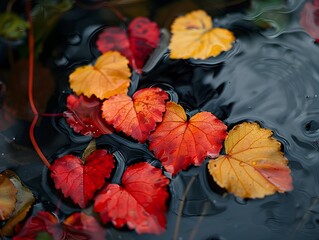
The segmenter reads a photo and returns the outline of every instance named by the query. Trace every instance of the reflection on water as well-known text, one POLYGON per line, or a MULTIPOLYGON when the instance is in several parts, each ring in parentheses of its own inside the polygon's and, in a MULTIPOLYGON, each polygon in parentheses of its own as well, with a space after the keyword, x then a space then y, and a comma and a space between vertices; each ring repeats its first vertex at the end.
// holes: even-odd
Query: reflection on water
MULTIPOLYGON (((153 55, 145 68, 145 74, 141 77, 134 75, 134 80, 130 92, 140 88, 155 85, 167 90, 173 100, 178 101, 190 112, 202 110, 210 111, 223 120, 230 128, 243 121, 258 121, 262 126, 273 130, 276 138, 282 143, 292 171, 294 191, 284 194, 278 194, 257 200, 246 200, 238 199, 214 185, 206 169, 206 162, 200 167, 184 171, 175 177, 170 185, 171 197, 169 204, 167 231, 162 236, 138 235, 132 231, 119 231, 111 228, 106 239, 172 239, 175 230, 177 218, 182 218, 177 239, 319 239, 319 73, 319 47, 298 25, 300 11, 304 1, 287 1, 285 13, 288 17, 289 23, 276 34, 258 29, 246 21, 242 14, 230 13, 219 21, 225 25, 237 35, 237 41, 232 51, 221 55, 220 59, 212 59, 205 63, 193 60, 185 61, 170 60, 166 52, 168 35, 166 31, 162 32, 162 41, 166 42, 153 55), (189 188, 186 198, 183 193, 189 188), (181 204, 183 208, 180 215, 181 204)), ((70 91, 66 77, 75 67, 92 62, 99 54, 94 43, 98 33, 103 27, 103 22, 97 15, 76 9, 63 18, 55 31, 57 42, 47 42, 48 59, 52 62, 52 70, 58 84, 57 90, 48 107, 48 111, 59 112, 64 110, 66 96, 70 91)), ((2 162, 1 169, 12 168, 37 195, 39 201, 52 208, 56 205, 61 208, 61 214, 68 214, 77 209, 71 202, 60 203, 58 193, 52 188, 45 171, 42 178, 42 166, 36 165, 39 160, 29 148, 27 137, 28 123, 22 122, 1 134, 0 157, 2 162), (44 190, 38 184, 41 179, 44 190), (17 137, 14 142, 7 139, 17 137), (31 178, 30 171, 34 173, 31 178)), ((90 138, 74 134, 68 127, 64 119, 58 118, 46 119, 41 121, 36 133, 44 153, 52 159, 70 152, 78 153, 84 149, 90 138)), ((114 153, 118 163, 113 181, 118 182, 126 166, 141 160, 149 161, 156 166, 161 166, 146 146, 124 138, 120 133, 109 136, 104 136, 97 140, 98 146, 103 147, 114 153)))

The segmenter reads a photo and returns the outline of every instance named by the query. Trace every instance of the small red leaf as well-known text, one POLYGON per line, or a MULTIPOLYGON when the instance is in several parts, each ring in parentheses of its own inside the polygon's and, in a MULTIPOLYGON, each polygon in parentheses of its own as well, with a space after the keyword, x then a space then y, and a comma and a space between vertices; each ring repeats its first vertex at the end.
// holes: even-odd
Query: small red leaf
POLYGON ((218 156, 224 140, 227 134, 225 125, 212 114, 208 112, 201 112, 194 115, 188 121, 184 110, 181 106, 173 102, 168 102, 166 105, 166 111, 164 115, 163 120, 157 127, 155 131, 149 136, 150 144, 149 149, 153 151, 155 155, 162 163, 166 170, 174 175, 180 171, 187 168, 191 164, 198 166, 204 161, 206 156, 214 157, 218 156))
POLYGON ((63 113, 63 115, 70 126, 75 132, 80 133, 86 136, 98 137, 103 134, 109 134, 113 132, 112 126, 108 126, 101 116, 101 109, 102 103, 100 100, 93 96, 90 99, 82 95, 78 96, 70 94, 67 98, 67 106, 68 110, 63 113))
POLYGON ((126 224, 130 229, 134 229, 139 233, 152 233, 159 234, 165 230, 166 223, 166 219, 165 215, 167 210, 166 201, 169 195, 167 191, 167 185, 169 184, 169 180, 163 175, 161 170, 145 162, 142 162, 128 167, 122 178, 122 185, 110 184, 105 187, 95 199, 94 210, 99 213, 103 222, 106 223, 110 221, 117 227, 121 227, 126 224))
POLYGON ((13 240, 34 240, 38 234, 42 232, 46 232, 56 237, 53 239, 63 239, 63 233, 62 229, 58 227, 58 220, 52 213, 42 211, 37 213, 37 215, 30 218, 28 220, 24 226, 21 230, 17 235, 13 237, 13 240))
POLYGON ((120 28, 116 27, 112 27, 104 29, 102 33, 100 34, 96 43, 99 50, 103 53, 112 50, 118 51, 129 59, 131 66, 139 73, 141 73, 141 70, 145 62, 153 50, 158 45, 160 38, 160 31, 156 23, 151 21, 147 18, 143 17, 137 17, 130 23, 127 32, 120 28))
POLYGON ((42 211, 37 213, 37 215, 30 218, 26 223, 21 230, 17 235, 13 237, 13 240, 31 240, 38 239, 37 236, 41 233, 47 233, 53 237, 53 239, 62 240, 74 239, 81 240, 90 239, 103 240, 105 235, 105 231, 100 225, 94 217, 87 215, 83 213, 74 213, 66 219, 63 223, 59 223, 58 219, 54 215, 49 212, 42 211))
POLYGON ((145 142, 151 131, 155 129, 157 122, 161 122, 163 113, 165 110, 165 102, 168 98, 168 94, 159 88, 149 88, 145 89, 142 89, 136 92, 131 98, 126 95, 118 95, 114 96, 109 99, 104 101, 102 108, 102 115, 108 124, 112 124, 117 131, 122 131, 126 134, 143 143, 145 142))
POLYGON ((317 0, 312 1, 314 2, 307 2, 304 6, 301 12, 300 24, 306 31, 309 35, 317 41, 318 41, 319 37, 319 1, 317 0))
POLYGON ((72 155, 67 155, 55 160, 50 168, 51 172, 51 176, 55 182, 55 186, 57 189, 61 189, 65 197, 69 197, 82 208, 86 207, 87 203, 92 199, 95 192, 105 184, 105 178, 109 178, 112 170, 114 167, 114 160, 112 155, 107 153, 107 151, 103 149, 99 149, 101 150, 96 150, 87 157, 84 164, 80 158, 76 156, 72 155))

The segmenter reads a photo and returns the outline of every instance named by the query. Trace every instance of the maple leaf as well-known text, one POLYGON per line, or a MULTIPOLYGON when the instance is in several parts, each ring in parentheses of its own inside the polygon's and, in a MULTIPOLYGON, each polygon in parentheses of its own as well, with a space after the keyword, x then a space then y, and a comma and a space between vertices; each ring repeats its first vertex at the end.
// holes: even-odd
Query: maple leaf
POLYGON ((171 27, 172 36, 169 48, 171 51, 170 58, 175 59, 187 59, 191 58, 198 59, 206 59, 213 56, 214 57, 218 56, 222 51, 227 51, 232 48, 232 44, 235 40, 233 33, 226 29, 222 28, 213 28, 212 19, 205 12, 201 10, 197 10, 189 13, 184 16, 178 17, 173 23, 171 27))
POLYGON ((51 176, 55 182, 55 186, 57 189, 61 189, 65 197, 69 197, 82 208, 86 207, 87 203, 92 199, 95 192, 104 185, 105 179, 110 177, 111 172, 114 167, 114 160, 112 155, 107 153, 107 151, 103 149, 99 149, 94 151, 85 158, 84 161, 78 157, 73 155, 66 155, 60 158, 56 159, 50 168, 51 172, 51 176))
POLYGON ((104 101, 102 108, 102 115, 108 124, 112 124, 117 131, 122 131, 126 134, 143 143, 145 142, 151 131, 155 129, 157 122, 161 122, 163 113, 165 110, 165 102, 168 98, 168 94, 160 88, 147 88, 137 91, 132 97, 132 98, 126 95, 120 95, 114 96, 109 99, 104 101))
POLYGON ((160 38, 160 31, 156 23, 151 21, 147 18, 143 17, 137 17, 130 23, 127 31, 118 27, 112 27, 104 29, 99 36, 96 44, 99 50, 103 53, 112 50, 118 51, 129 59, 130 64, 138 73, 142 73, 142 68, 145 62, 151 53, 158 45, 160 38))
POLYGON ((114 184, 110 184, 103 188, 95 200, 94 207, 94 211, 99 213, 103 222, 106 223, 110 221, 117 227, 121 227, 126 224, 130 229, 134 229, 139 233, 150 233, 161 234, 165 229, 166 223, 166 219, 165 215, 167 210, 166 201, 169 195, 167 191, 167 187, 170 181, 165 177, 160 169, 154 167, 146 162, 141 162, 128 167, 124 173, 122 179, 122 185, 114 184))
POLYGON ((163 120, 157 127, 155 131, 149 137, 150 144, 149 149, 153 151, 155 155, 162 163, 166 170, 174 175, 181 170, 185 169, 191 164, 198 166, 203 162, 206 156, 214 157, 218 156, 224 140, 227 134, 226 129, 227 127, 211 113, 207 112, 201 112, 194 115, 188 121, 184 110, 181 106, 173 102, 167 102, 166 107, 166 111, 164 115, 163 120))
POLYGON ((314 2, 306 2, 301 12, 300 25, 305 29, 307 33, 319 43, 319 1, 317 0, 312 1, 314 2))
POLYGON ((73 90, 78 95, 83 94, 88 97, 90 97, 93 95, 100 99, 108 98, 114 95, 119 94, 126 94, 130 83, 130 79, 131 73, 128 67, 128 60, 118 52, 114 51, 109 52, 105 53, 98 58, 94 66, 89 65, 85 66, 79 67, 72 73, 70 74, 69 79, 70 85, 73 90))
POLYGON ((105 231, 100 225, 94 217, 81 213, 76 212, 69 216, 64 222, 60 223, 56 216, 48 212, 42 211, 37 213, 37 215, 30 218, 26 223, 21 230, 17 235, 13 237, 13 240, 32 240, 36 239, 44 233, 47 233, 55 239, 63 240, 72 239, 82 240, 91 239, 104 240, 105 231))
POLYGON ((6 175, 0 174, 0 221, 4 221, 4 220, 8 219, 13 212, 15 208, 17 191, 14 185, 6 175))
POLYGON ((101 116, 101 110, 102 102, 94 96, 88 98, 82 95, 78 96, 71 94, 67 98, 67 106, 68 110, 64 111, 63 115, 70 126, 75 132, 80 133, 86 136, 91 136, 96 138, 103 134, 109 134, 113 132, 112 126, 108 126, 101 116))
POLYGON ((244 198, 260 198, 277 192, 283 192, 292 190, 292 179, 290 175, 290 170, 287 164, 288 161, 280 150, 281 144, 276 140, 271 137, 272 131, 262 128, 256 123, 248 123, 246 122, 234 127, 229 133, 225 141, 225 150, 227 155, 221 156, 214 160, 210 160, 208 167, 210 173, 218 185, 226 189, 237 196, 244 198))

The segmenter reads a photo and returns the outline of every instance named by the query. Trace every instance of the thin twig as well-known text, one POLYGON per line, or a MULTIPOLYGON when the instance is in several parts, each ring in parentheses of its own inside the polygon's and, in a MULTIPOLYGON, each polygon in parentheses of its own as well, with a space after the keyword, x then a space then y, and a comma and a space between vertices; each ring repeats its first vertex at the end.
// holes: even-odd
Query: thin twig
POLYGON ((184 193, 183 196, 181 204, 179 208, 178 214, 176 222, 174 231, 173 240, 178 240, 179 229, 180 227, 181 222, 182 214, 186 199, 188 193, 193 183, 198 175, 199 174, 197 174, 193 176, 187 185, 184 193))
POLYGON ((34 130, 39 117, 39 115, 33 99, 33 88, 34 66, 34 39, 32 22, 31 13, 31 1, 33 0, 27 0, 26 5, 26 12, 29 24, 29 34, 28 38, 29 42, 29 65, 28 86, 28 93, 29 101, 34 117, 29 129, 29 134, 31 142, 34 148, 44 164, 49 168, 50 164, 46 157, 44 155, 36 141, 34 134, 34 130))

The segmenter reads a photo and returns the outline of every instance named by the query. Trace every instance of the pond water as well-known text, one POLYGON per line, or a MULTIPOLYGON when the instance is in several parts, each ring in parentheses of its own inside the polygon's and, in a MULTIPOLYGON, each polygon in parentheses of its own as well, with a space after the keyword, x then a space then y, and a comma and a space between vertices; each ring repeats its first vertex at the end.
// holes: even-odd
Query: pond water
MULTIPOLYGON (((319 46, 299 25, 300 13, 306 1, 286 1, 282 15, 286 17, 285 25, 270 29, 259 29, 243 12, 246 6, 246 1, 226 12, 218 11, 216 23, 233 31, 237 38, 232 50, 208 61, 188 60, 170 60, 167 50, 168 31, 163 30, 160 48, 156 50, 146 65, 142 77, 134 74, 130 93, 147 86, 158 86, 163 88, 191 114, 201 110, 210 111, 225 123, 230 128, 243 121, 257 121, 264 127, 273 130, 275 138, 281 142, 292 172, 294 191, 283 194, 277 194, 256 200, 246 200, 240 199, 219 189, 208 174, 206 161, 199 167, 192 167, 187 171, 183 171, 171 180, 169 206, 166 232, 159 236, 146 234, 141 236, 130 230, 117 230, 109 226, 107 239, 193 239, 204 240, 223 239, 227 240, 238 239, 319 239, 319 46)), ((68 84, 68 75, 78 66, 90 63, 100 54, 94 45, 97 35, 105 25, 115 25, 119 23, 112 14, 108 15, 102 9, 85 9, 77 7, 66 13, 61 19, 45 45, 43 60, 50 68, 57 86, 45 112, 60 113, 65 110, 65 98, 71 91, 68 84)), ((58 207, 61 218, 79 209, 68 200, 61 201, 61 196, 52 186, 52 182, 48 179, 47 170, 32 149, 28 137, 29 121, 17 120, 16 124, 1 133, 0 148, 0 171, 10 168, 15 171, 38 198, 33 211, 44 209, 55 211, 58 207)), ((61 117, 46 117, 41 120, 36 129, 36 137, 43 152, 51 160, 70 152, 82 152, 91 138, 75 134, 61 117)), ((161 166, 145 145, 139 144, 121 134, 113 134, 97 138, 97 146, 106 148, 115 154, 118 165, 113 178, 113 182, 119 182, 124 167, 144 159, 156 166, 161 166)), ((213 1, 202 1, 197 5, 188 1, 183 8, 183 1, 176 1, 173 5, 163 1, 162 5, 152 4, 152 15, 165 27, 169 27, 170 7, 174 10, 174 17, 187 11, 201 7, 213 16, 217 9, 208 7, 213 1), (168 14, 166 21, 162 15, 168 14)))

